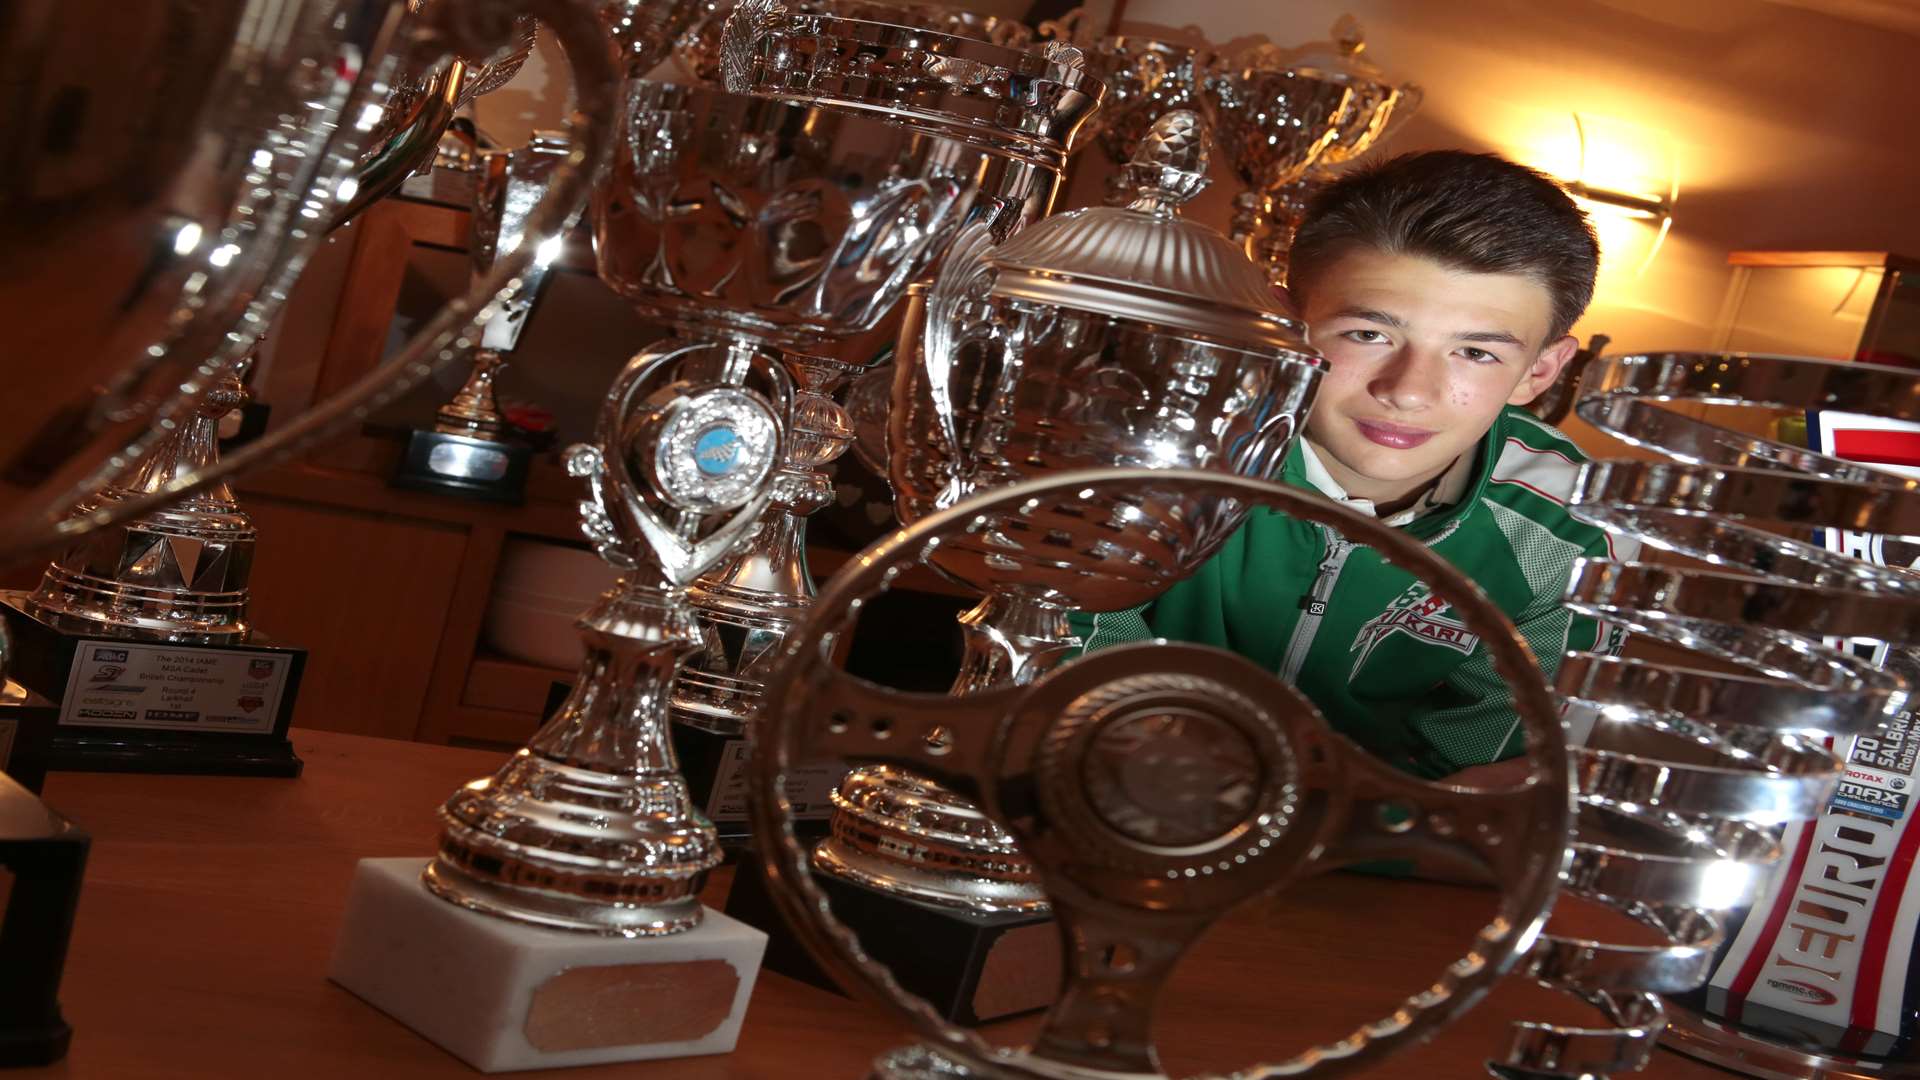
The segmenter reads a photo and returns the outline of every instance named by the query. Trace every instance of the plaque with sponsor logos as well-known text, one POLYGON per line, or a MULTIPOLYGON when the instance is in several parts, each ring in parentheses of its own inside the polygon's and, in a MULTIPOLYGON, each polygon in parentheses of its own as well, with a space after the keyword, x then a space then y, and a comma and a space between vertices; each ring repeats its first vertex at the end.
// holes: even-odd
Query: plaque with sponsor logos
POLYGON ((16 642, 10 675, 53 706, 55 717, 45 755, 45 769, 283 776, 298 776, 302 766, 287 736, 306 651, 267 643, 256 633, 248 643, 214 646, 119 639, 62 631, 27 613, 18 594, 0 594, 0 609, 16 642))

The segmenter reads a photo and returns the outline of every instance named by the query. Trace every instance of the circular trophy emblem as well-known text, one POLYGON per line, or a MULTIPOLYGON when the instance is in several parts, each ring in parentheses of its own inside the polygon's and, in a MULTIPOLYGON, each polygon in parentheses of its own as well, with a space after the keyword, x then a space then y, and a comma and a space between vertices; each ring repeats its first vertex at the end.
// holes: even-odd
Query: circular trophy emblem
POLYGON ((771 406, 758 394, 735 387, 715 387, 691 393, 669 402, 659 427, 651 471, 659 494, 675 508, 706 513, 732 509, 747 503, 760 491, 777 460, 778 427, 771 406))

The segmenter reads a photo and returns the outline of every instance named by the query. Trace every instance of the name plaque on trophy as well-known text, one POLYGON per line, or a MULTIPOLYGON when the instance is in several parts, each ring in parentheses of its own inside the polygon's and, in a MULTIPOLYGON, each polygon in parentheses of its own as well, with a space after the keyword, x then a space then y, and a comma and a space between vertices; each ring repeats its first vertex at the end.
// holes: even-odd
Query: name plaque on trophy
POLYGON ((0 593, 0 610, 16 643, 11 675, 28 690, 47 699, 56 715, 45 755, 45 769, 188 773, 292 777, 300 773, 302 766, 287 736, 306 659, 305 649, 265 644, 257 634, 246 644, 190 645, 107 637, 60 630, 26 611, 22 593, 0 593))
POLYGON ((60 709, 59 724, 64 727, 101 727, 265 733, 274 731, 293 656, 200 647, 142 643, 108 639, 81 639, 75 643, 75 653, 60 709))
MULTIPOLYGON (((749 748, 745 738, 728 739, 721 750, 705 808, 706 816, 725 833, 729 824, 745 829, 749 814, 747 803, 749 748)), ((799 821, 823 821, 830 817, 832 810, 831 795, 846 770, 840 763, 795 766, 786 776, 785 794, 791 805, 794 818, 799 821)))
POLYGON ((516 505, 524 501, 524 490, 533 455, 529 447, 437 431, 412 430, 402 460, 390 481, 394 486, 516 505))

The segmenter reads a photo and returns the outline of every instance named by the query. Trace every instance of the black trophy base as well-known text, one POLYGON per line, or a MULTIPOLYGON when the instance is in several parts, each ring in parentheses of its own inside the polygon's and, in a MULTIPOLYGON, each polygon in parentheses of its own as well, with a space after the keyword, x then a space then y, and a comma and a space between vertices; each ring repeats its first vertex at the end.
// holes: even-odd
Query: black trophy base
POLYGON ((169 738, 167 734, 103 733, 55 735, 45 757, 48 771, 213 775, 294 778, 300 776, 304 765, 288 738, 230 746, 190 738, 169 738))
POLYGON ((410 431, 402 457, 390 481, 391 486, 489 502, 517 505, 523 503, 526 481, 533 453, 529 448, 519 445, 418 429, 410 431))
POLYGON ((11 777, 29 791, 37 794, 42 790, 59 711, 53 702, 21 685, 9 680, 0 683, 0 773, 11 777))
MULTIPOLYGON (((24 593, 0 593, 0 612, 13 639, 10 676, 50 704, 55 715, 43 749, 43 770, 296 777, 303 767, 287 735, 307 652, 301 649, 264 644, 258 635, 246 645, 201 646, 119 639, 56 628, 26 612, 24 593)), ((0 723, 9 713, 0 703, 0 723)))
MULTIPOLYGON (((854 930, 867 954, 890 969, 903 988, 921 997, 950 1022, 972 1026, 1042 1010, 1052 1003, 1060 989, 1062 948, 1050 914, 979 915, 903 899, 822 874, 813 875, 826 894, 835 917, 854 930)), ((769 934, 763 968, 836 992, 845 992, 818 965, 786 925, 770 895, 759 858, 742 859, 725 905, 725 913, 769 934)))
POLYGON ((0 890, 0 1067, 48 1065, 66 1056, 72 1033, 59 1008, 57 992, 67 952, 88 851, 89 837, 53 812, 20 785, 0 775, 0 871, 11 877, 10 887, 0 890))

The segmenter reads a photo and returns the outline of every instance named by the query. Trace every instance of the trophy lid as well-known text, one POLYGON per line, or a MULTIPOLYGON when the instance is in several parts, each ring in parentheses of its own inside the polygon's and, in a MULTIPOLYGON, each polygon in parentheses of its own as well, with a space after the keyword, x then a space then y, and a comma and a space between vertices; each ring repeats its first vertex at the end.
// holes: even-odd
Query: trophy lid
POLYGON ((1391 86, 1395 83, 1385 71, 1364 55, 1366 44, 1363 30, 1357 18, 1345 13, 1331 27, 1329 40, 1308 43, 1285 51, 1270 45, 1256 47, 1249 55, 1255 58, 1252 62, 1255 66, 1282 67, 1311 72, 1346 84, 1367 83, 1391 86))
POLYGON ((987 255, 986 261, 996 272, 995 295, 1152 322, 1237 343, 1310 352, 1304 325, 1289 315, 1262 271, 1246 258, 1240 247, 1212 228, 1179 217, 1178 208, 1207 186, 1207 131, 1195 112, 1179 109, 1159 117, 1123 169, 1136 197, 1125 207, 1091 207, 1041 219, 987 255))

